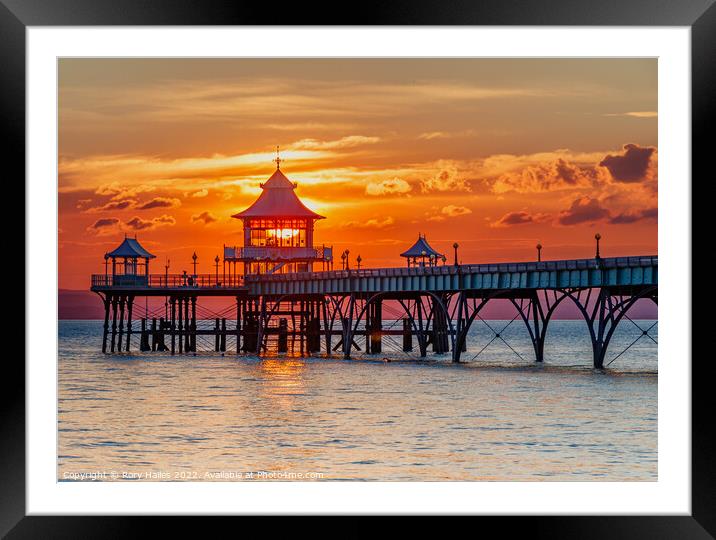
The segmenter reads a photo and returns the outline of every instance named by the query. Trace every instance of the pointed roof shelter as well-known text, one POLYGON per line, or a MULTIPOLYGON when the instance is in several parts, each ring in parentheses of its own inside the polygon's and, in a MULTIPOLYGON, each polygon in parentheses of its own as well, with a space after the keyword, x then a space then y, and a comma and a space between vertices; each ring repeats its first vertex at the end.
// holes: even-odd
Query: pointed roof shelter
POLYGON ((266 182, 260 185, 262 192, 258 199, 248 208, 232 216, 238 219, 262 217, 324 219, 324 217, 314 212, 305 206, 294 192, 297 186, 286 177, 277 165, 276 170, 266 182))
POLYGON ((409 268, 411 265, 418 266, 424 266, 427 259, 429 266, 436 265, 438 259, 443 259, 444 256, 432 248, 427 241, 425 235, 419 234, 418 240, 406 251, 400 254, 401 257, 405 257, 407 260, 409 268))
POLYGON ((144 249, 136 238, 129 238, 125 236, 123 242, 116 248, 113 251, 106 253, 105 258, 140 258, 149 259, 157 257, 144 249))
POLYGON ((123 242, 116 248, 112 251, 105 253, 104 257, 105 261, 105 276, 108 276, 108 264, 110 258, 112 265, 112 284, 119 286, 122 285, 145 285, 148 283, 149 271, 149 260, 157 257, 141 246, 136 238, 129 238, 125 235, 123 242))

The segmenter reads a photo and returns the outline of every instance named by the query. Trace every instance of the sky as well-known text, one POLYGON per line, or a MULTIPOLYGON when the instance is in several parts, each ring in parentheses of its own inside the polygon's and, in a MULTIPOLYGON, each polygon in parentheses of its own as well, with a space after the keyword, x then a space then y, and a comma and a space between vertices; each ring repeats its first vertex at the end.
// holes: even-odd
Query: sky
POLYGON ((316 224, 315 242, 361 257, 363 267, 404 266, 399 255, 423 233, 434 248, 452 260, 452 244, 458 241, 460 262, 471 263, 536 260, 536 243, 542 243, 542 260, 593 257, 595 232, 601 233, 601 256, 650 255, 657 253, 657 59, 59 59, 58 194, 59 288, 88 289, 90 274, 104 272, 103 254, 117 246, 128 233, 156 255, 154 271, 161 272, 168 259, 171 274, 191 269, 191 254, 198 253, 198 273, 214 273, 213 260, 225 245, 242 245, 241 222, 230 217, 250 205, 260 193, 259 185, 275 171, 275 148, 280 146, 281 170, 298 185, 296 193, 308 207, 328 218, 316 224))

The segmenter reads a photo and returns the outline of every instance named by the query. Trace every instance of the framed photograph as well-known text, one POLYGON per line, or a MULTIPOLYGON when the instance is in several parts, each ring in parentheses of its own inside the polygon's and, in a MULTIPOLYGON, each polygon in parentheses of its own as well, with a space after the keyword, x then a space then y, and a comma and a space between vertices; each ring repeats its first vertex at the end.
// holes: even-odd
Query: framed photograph
POLYGON ((290 11, 275 16, 257 8, 175 3, 34 2, 3 1, 0 11, 7 160, 26 181, 26 365, 8 362, 2 529, 10 537, 99 536, 133 527, 120 516, 157 515, 356 514, 534 516, 544 537, 663 536, 710 537, 716 529, 707 363, 692 362, 692 179, 705 159, 705 129, 713 115, 715 9, 708 0, 666 6, 658 2, 628 2, 619 8, 582 2, 549 2, 367 6, 348 27, 290 11), (69 520, 68 516, 116 516, 69 520))

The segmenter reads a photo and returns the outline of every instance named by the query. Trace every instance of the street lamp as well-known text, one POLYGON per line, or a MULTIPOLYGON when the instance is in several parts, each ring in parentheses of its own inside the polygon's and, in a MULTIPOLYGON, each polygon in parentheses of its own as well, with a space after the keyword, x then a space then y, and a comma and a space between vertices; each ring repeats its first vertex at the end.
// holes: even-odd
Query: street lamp
POLYGON ((218 279, 218 271, 220 259, 218 255, 217 254, 214 260, 215 264, 215 276, 216 282, 217 288, 219 284, 218 279))
POLYGON ((342 263, 342 270, 345 270, 346 268, 346 251, 344 250, 341 255, 342 263))
POLYGON ((170 265, 170 261, 167 257, 166 262, 164 267, 165 269, 165 286, 168 287, 168 272, 170 265))
POLYGON ((198 257, 195 251, 192 256, 193 262, 193 275, 195 275, 197 274, 196 270, 197 262, 196 262, 198 257))
POLYGON ((443 254, 441 257, 441 258, 443 265, 443 267, 446 263, 447 259, 445 255, 443 254))
POLYGON ((345 250, 346 260, 346 270, 349 270, 349 250, 347 249, 345 250))
POLYGON ((361 267, 361 265, 362 259, 360 255, 360 253, 357 257, 357 267, 359 271, 361 267))
POLYGON ((600 247, 599 242, 600 244, 601 235, 597 232, 594 237, 596 241, 596 254, 595 258, 600 260, 600 247))
POLYGON ((538 262, 541 262, 541 251, 543 246, 539 243, 536 245, 537 253, 537 258, 538 262))
POLYGON ((458 249, 459 245, 456 241, 452 246, 454 250, 454 266, 458 266, 458 249))

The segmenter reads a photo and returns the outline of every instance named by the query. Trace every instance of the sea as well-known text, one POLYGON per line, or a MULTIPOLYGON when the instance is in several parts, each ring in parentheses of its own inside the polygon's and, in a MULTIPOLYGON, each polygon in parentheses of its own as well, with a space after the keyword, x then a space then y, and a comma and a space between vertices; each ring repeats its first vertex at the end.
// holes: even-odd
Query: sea
POLYGON ((622 320, 611 342, 604 370, 593 370, 587 326, 582 321, 556 320, 549 324, 544 363, 536 364, 525 327, 518 321, 475 321, 460 365, 451 362, 449 355, 402 353, 400 337, 383 337, 383 352, 376 355, 302 357, 290 354, 266 356, 207 352, 185 355, 133 352, 111 355, 101 354, 102 322, 60 320, 59 325, 57 479, 65 481, 656 481, 658 472, 657 425, 658 327, 653 320, 622 320))

